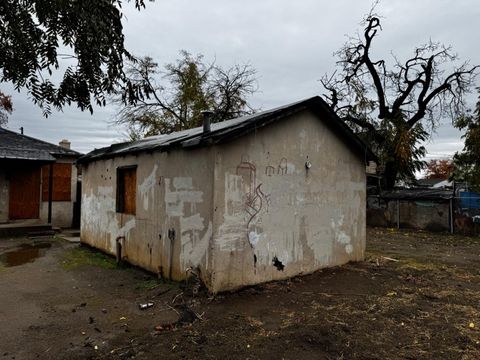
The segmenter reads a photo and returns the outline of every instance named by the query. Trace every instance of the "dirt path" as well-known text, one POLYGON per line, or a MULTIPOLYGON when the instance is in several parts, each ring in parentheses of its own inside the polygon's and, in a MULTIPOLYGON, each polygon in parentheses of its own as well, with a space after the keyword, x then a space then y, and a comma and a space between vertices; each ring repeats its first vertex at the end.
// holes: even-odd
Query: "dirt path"
POLYGON ((382 229, 368 229, 367 261, 322 271, 288 281, 267 284, 212 298, 205 294, 193 296, 194 286, 182 287, 178 284, 161 284, 152 276, 133 268, 116 268, 112 259, 70 243, 49 239, 0 240, 0 359, 82 359, 86 358, 137 359, 225 359, 480 359, 480 239, 466 238, 418 232, 399 232, 382 229), (8 254, 30 250, 39 244, 52 244, 39 246, 39 253, 23 265, 6 267, 8 254), (152 301, 155 306, 141 311, 137 304, 152 301), (171 326, 180 316, 185 324, 171 326), (202 319, 189 324, 197 315, 202 319))

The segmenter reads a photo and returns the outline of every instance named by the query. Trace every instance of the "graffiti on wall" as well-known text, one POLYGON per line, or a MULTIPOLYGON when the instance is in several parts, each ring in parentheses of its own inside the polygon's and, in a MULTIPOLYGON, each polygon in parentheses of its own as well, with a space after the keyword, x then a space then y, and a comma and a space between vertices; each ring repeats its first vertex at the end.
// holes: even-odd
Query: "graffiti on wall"
POLYGON ((289 173, 289 167, 288 160, 284 157, 283 156, 277 166, 269 165, 268 164, 265 168, 265 175, 269 176, 280 175, 286 175, 290 173, 291 171, 289 173))
POLYGON ((265 171, 265 175, 270 176, 276 175, 275 174, 275 170, 276 170, 274 166, 268 165, 267 167, 266 165, 265 171))
MULTIPOLYGON (((263 183, 257 181, 256 165, 249 161, 248 156, 243 155, 239 164, 236 168, 236 175, 241 178, 244 211, 246 216, 246 224, 247 236, 250 246, 253 248, 259 239, 257 234, 255 228, 261 221, 261 214, 264 212, 268 213, 270 205, 270 195, 262 190, 263 183)), ((272 167, 266 167, 266 174, 270 169, 276 170, 272 167)))
MULTIPOLYGON (((225 177, 225 207, 224 220, 219 229, 220 246, 223 251, 239 249, 238 235, 243 232, 247 241, 243 243, 253 249, 267 246, 266 244, 258 245, 267 236, 263 228, 267 222, 272 209, 273 202, 280 196, 280 203, 289 202, 292 194, 279 192, 274 199, 271 192, 273 188, 278 187, 280 179, 273 178, 296 174, 294 165, 288 162, 286 157, 280 157, 278 161, 262 166, 259 172, 260 166, 249 159, 248 155, 242 155, 239 161, 235 166, 233 173, 227 173, 225 177), (285 201, 283 195, 289 195, 285 201)), ((271 262, 271 258, 267 261, 271 262)))
POLYGON ((286 175, 288 171, 288 167, 287 166, 288 162, 286 158, 282 158, 277 168, 277 174, 280 175, 286 175))

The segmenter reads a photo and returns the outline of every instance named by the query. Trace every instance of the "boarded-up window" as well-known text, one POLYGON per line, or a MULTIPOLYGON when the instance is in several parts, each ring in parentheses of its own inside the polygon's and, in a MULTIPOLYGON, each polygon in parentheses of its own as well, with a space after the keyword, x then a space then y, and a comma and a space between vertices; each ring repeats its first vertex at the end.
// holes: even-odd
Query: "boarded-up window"
MULTIPOLYGON (((71 201, 71 189, 72 183, 71 179, 72 175, 72 164, 66 163, 54 163, 53 166, 53 178, 52 201, 71 201)), ((49 201, 49 169, 50 165, 46 165, 42 167, 42 201, 49 201)))
POLYGON ((116 211, 120 213, 131 214, 135 215, 136 211, 136 166, 132 166, 128 167, 117 168, 117 194, 116 211))

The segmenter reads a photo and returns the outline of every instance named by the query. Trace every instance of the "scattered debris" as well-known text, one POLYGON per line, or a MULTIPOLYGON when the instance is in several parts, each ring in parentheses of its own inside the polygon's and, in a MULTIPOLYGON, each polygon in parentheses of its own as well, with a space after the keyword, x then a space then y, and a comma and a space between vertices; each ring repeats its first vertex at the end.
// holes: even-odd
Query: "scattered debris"
POLYGON ((181 305, 177 306, 180 312, 180 317, 177 323, 183 325, 189 324, 194 322, 195 320, 199 318, 197 314, 191 309, 186 305, 181 305))
POLYGON ((172 323, 173 324, 159 325, 155 326, 155 330, 160 332, 161 331, 175 330, 174 329, 174 324, 172 323))
POLYGON ((198 295, 201 289, 206 289, 206 288, 201 278, 200 268, 193 268, 189 267, 186 271, 187 279, 185 283, 185 290, 190 289, 192 293, 193 298, 194 297, 198 295))
POLYGON ((174 304, 178 297, 182 296, 183 294, 183 292, 182 292, 178 294, 173 298, 172 303, 173 304, 174 304))
POLYGON ((193 311, 188 305, 182 304, 175 306, 175 308, 167 304, 168 307, 179 315, 178 321, 172 323, 160 325, 155 326, 154 329, 157 331, 175 330, 179 327, 188 326, 186 325, 192 324, 195 320, 200 319, 198 320, 203 320, 204 312, 200 315, 193 311))
POLYGON ((145 310, 149 308, 154 306, 154 303, 152 302, 149 302, 145 303, 139 304, 139 309, 141 310, 145 310))
POLYGON ((383 256, 381 257, 386 260, 395 262, 399 262, 399 260, 389 257, 383 256))

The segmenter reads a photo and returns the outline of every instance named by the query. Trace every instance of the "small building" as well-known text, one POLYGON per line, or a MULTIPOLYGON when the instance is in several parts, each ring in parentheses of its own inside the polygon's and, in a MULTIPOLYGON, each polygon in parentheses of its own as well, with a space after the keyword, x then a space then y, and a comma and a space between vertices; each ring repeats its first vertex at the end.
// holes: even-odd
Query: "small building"
POLYGON ((449 231, 453 232, 454 222, 454 194, 453 190, 438 189, 432 188, 411 188, 409 189, 398 189, 390 191, 384 191, 377 195, 368 195, 367 200, 367 223, 369 226, 405 228, 431 231, 436 232, 449 231))
POLYGON ((77 189, 77 170, 74 162, 81 154, 70 149, 70 143, 66 140, 61 141, 59 146, 52 144, 15 132, 0 128, 0 224, 22 225, 29 226, 47 224, 59 227, 71 227, 72 223, 77 189))
POLYGON ((163 276, 176 280, 186 279, 191 269, 198 272, 209 289, 214 292, 229 290, 248 285, 310 273, 318 269, 364 259, 366 228, 366 164, 375 157, 318 96, 283 107, 210 125, 208 117, 203 127, 147 138, 136 142, 117 144, 91 152, 79 160, 83 170, 83 183, 81 225, 81 241, 163 276))

